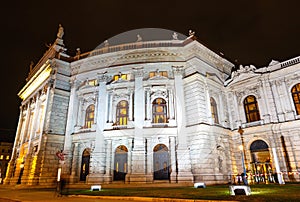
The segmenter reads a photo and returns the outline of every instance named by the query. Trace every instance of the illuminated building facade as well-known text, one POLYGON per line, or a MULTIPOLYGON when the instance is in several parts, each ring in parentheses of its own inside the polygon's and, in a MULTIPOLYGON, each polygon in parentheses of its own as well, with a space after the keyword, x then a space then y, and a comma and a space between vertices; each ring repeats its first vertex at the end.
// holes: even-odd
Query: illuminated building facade
POLYGON ((62 177, 70 182, 103 183, 121 182, 130 183, 154 183, 158 181, 168 183, 190 183, 200 181, 210 184, 232 183, 236 175, 243 172, 242 159, 243 154, 249 182, 276 182, 280 176, 286 181, 299 181, 300 143, 300 57, 282 62, 272 61, 268 67, 241 66, 235 71, 231 71, 235 65, 197 42, 193 33, 179 40, 176 33, 167 40, 144 41, 139 34, 136 42, 111 45, 106 41, 102 46, 88 53, 78 53, 73 57, 67 55, 63 40, 63 30, 61 26, 54 43, 35 66, 31 68, 26 84, 19 94, 23 101, 20 108, 20 114, 12 158, 10 162, 6 180, 6 184, 35 184, 46 185, 55 183, 58 168, 62 168, 62 177))

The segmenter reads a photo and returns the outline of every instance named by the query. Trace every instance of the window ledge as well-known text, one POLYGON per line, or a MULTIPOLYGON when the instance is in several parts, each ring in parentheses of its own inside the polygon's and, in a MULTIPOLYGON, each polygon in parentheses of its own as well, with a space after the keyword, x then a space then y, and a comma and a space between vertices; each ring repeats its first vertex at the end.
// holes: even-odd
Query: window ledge
POLYGON ((263 125, 263 120, 258 120, 260 121, 256 121, 247 123, 242 123, 242 127, 244 128, 248 127, 255 126, 263 125))
POLYGON ((168 127, 168 123, 151 123, 152 125, 152 127, 168 127))

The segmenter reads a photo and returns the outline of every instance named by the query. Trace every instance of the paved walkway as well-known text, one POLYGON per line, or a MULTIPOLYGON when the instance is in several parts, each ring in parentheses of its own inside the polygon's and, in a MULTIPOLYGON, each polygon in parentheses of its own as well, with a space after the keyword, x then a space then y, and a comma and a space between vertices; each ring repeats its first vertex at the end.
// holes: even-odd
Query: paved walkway
MULTIPOLYGON (((0 202, 47 202, 62 201, 66 202, 70 201, 75 202, 79 202, 83 201, 88 202, 92 202, 101 200, 103 202, 113 202, 128 201, 143 202, 141 201, 166 202, 208 202, 205 200, 194 200, 182 199, 160 198, 133 197, 106 196, 88 196, 84 195, 74 196, 58 196, 57 192, 55 192, 53 188, 49 188, 37 186, 33 187, 15 186, 10 186, 0 185, 0 202)), ((103 188, 113 188, 124 187, 124 184, 112 184, 108 185, 102 185, 103 188)), ((86 186, 78 185, 73 185, 72 188, 90 188, 90 185, 84 185, 86 186)), ((142 185, 128 185, 131 187, 139 187, 142 185)), ((152 187, 155 185, 143 185, 148 187, 152 187)), ((172 186, 178 186, 177 184, 172 186)), ((213 200, 208 200, 211 202, 213 200)))

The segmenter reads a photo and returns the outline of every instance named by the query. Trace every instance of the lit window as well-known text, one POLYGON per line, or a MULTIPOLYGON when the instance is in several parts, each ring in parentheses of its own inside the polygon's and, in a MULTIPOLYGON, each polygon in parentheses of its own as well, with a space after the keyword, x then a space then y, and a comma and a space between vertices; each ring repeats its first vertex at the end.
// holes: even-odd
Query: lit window
POLYGON ((158 98, 153 101, 152 106, 153 123, 167 123, 167 111, 166 102, 165 100, 161 98, 158 98))
POLYGON ((296 114, 299 115, 300 115, 300 83, 298 84, 297 84, 291 89, 293 90, 291 90, 294 103, 296 111, 296 114))
POLYGON ((0 157, 1 161, 3 159, 3 155, 1 155, 0 157))
POLYGON ((128 117, 128 102, 124 100, 122 101, 120 101, 117 105, 116 120, 117 118, 116 123, 118 125, 127 125, 128 117))
POLYGON ((155 76, 159 76, 168 77, 168 75, 167 71, 152 71, 154 72, 149 72, 149 77, 151 78, 155 76))
POLYGON ((89 80, 88 83, 90 86, 97 86, 98 83, 96 79, 92 80, 89 80))
POLYGON ((211 111, 213 122, 218 124, 219 123, 217 109, 217 105, 215 100, 211 97, 210 100, 211 107, 211 111))
POLYGON ((116 75, 113 77, 113 81, 116 81, 120 79, 121 78, 123 80, 127 80, 127 74, 118 74, 120 75, 116 75))
POLYGON ((90 105, 87 109, 86 111, 85 124, 85 128, 91 128, 92 126, 93 123, 94 125, 94 115, 95 107, 94 105, 90 105))
POLYGON ((244 107, 247 123, 257 121, 261 120, 260 119, 260 115, 257 102, 255 96, 251 95, 247 97, 246 97, 244 101, 244 107))
POLYGON ((6 160, 9 160, 9 155, 7 155, 6 158, 6 160))

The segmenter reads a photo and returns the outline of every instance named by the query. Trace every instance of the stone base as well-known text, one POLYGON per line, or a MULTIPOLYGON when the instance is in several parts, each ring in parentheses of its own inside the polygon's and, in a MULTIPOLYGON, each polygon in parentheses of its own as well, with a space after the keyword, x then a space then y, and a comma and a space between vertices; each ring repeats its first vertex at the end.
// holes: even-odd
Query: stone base
POLYGON ((177 174, 173 172, 172 172, 170 176, 170 182, 173 183, 177 183, 177 174))
POLYGON ((109 184, 112 183, 112 176, 105 175, 104 178, 103 176, 104 182, 105 184, 109 184))
POLYGON ((153 174, 147 174, 146 177, 146 182, 149 183, 153 183, 153 174))
POLYGON ((126 181, 126 183, 135 184, 139 183, 143 184, 141 183, 145 183, 147 182, 147 178, 145 174, 127 174, 126 177, 125 183, 126 181))
POLYGON ((89 174, 86 178, 86 182, 89 184, 99 184, 104 182, 104 178, 103 174, 89 174))
POLYGON ((73 175, 69 176, 69 183, 74 184, 72 183, 77 183, 79 179, 78 178, 77 176, 71 176, 73 175))
POLYGON ((177 180, 178 183, 191 184, 195 183, 194 182, 194 178, 192 174, 193 173, 187 172, 180 172, 182 173, 178 173, 177 180))

